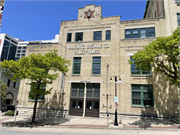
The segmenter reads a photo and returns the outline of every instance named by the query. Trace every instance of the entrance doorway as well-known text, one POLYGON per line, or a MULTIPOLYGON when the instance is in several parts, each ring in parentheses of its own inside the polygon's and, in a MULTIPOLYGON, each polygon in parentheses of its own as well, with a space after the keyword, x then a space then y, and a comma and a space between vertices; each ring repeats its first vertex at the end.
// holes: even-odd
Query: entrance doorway
POLYGON ((99 117, 99 99, 93 99, 95 100, 89 99, 91 100, 87 99, 86 103, 86 107, 85 116, 90 117, 99 117))
POLYGON ((83 99, 79 100, 81 99, 71 99, 70 104, 70 110, 69 115, 80 116, 84 115, 83 114, 83 99))
POLYGON ((87 83, 86 86, 86 95, 84 95, 85 85, 84 83, 72 83, 71 86, 71 95, 70 100, 69 115, 78 116, 83 116, 85 113, 85 116, 90 117, 99 117, 99 105, 100 99, 99 101, 100 93, 100 83, 87 83), (84 100, 86 100, 85 106, 84 104, 84 100), (85 111, 83 115, 83 110, 85 111), (85 109, 82 108, 86 107, 85 108, 85 109))

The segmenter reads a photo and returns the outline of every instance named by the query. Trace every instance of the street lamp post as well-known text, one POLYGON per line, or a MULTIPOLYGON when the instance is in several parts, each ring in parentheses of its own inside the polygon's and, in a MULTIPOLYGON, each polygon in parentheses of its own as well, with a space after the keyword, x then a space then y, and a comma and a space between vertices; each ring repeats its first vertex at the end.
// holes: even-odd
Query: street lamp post
POLYGON ((117 115, 117 105, 118 101, 117 92, 117 83, 121 83, 121 79, 120 76, 111 76, 110 82, 112 82, 112 77, 115 77, 115 100, 114 98, 115 102, 115 121, 114 126, 118 126, 117 115), (119 77, 119 82, 117 82, 117 77, 119 77))

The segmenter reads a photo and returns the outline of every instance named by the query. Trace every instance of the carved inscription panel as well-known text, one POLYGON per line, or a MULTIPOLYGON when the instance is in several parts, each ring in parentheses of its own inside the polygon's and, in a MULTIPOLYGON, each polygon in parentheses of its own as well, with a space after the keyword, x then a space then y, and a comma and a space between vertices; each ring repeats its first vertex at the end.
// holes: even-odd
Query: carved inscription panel
POLYGON ((68 50, 74 50, 74 55, 78 55, 93 54, 100 54, 100 50, 104 48, 104 49, 108 49, 109 48, 109 44, 103 44, 105 45, 99 44, 101 45, 70 45, 68 46, 68 50))

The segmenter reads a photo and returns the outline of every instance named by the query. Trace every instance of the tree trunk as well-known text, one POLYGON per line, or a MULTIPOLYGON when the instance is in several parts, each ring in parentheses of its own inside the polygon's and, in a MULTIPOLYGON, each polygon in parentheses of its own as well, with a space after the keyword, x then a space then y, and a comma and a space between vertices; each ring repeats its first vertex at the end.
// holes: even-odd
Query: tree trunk
MULTIPOLYGON (((37 103, 39 95, 37 92, 35 101, 34 105, 33 114, 31 123, 34 123, 35 122, 36 112, 37 103)), ((37 89, 38 91, 40 87, 40 84, 38 84, 37 89)))
POLYGON ((34 106, 32 119, 31 123, 34 123, 35 121, 36 114, 36 110, 38 98, 38 95, 35 100, 34 106))

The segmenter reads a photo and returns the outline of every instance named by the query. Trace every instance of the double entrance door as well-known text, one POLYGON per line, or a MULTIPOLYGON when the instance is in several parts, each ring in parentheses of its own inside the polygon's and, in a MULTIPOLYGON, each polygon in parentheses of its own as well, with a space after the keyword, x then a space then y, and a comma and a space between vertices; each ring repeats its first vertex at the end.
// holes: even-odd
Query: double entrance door
MULTIPOLYGON (((86 99, 85 112, 85 116, 90 117, 99 117, 99 99, 86 99)), ((84 104, 84 99, 79 99, 71 98, 70 108, 69 115, 79 116, 83 116, 84 104)))
POLYGON ((99 107, 100 87, 100 83, 72 83, 71 86, 71 93, 70 102, 69 115, 81 116, 86 115, 84 116, 95 117, 99 117, 99 107))

